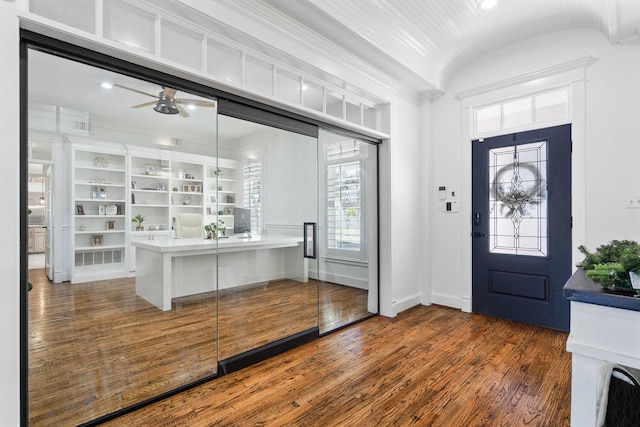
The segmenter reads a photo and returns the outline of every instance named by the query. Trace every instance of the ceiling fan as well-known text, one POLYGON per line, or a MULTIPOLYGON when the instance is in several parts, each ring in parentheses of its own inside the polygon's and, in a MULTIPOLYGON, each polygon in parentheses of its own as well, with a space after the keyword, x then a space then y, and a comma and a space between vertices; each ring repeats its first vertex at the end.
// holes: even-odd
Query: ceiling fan
POLYGON ((114 86, 148 96, 155 98, 157 99, 155 100, 132 106, 131 108, 140 108, 152 105, 154 105, 153 109, 158 112, 164 114, 178 114, 182 117, 190 117, 189 113, 184 108, 181 104, 201 106, 204 107, 215 107, 215 102, 211 101, 203 101, 194 99, 174 98, 178 90, 164 86, 157 96, 143 91, 118 84, 114 84, 114 86))

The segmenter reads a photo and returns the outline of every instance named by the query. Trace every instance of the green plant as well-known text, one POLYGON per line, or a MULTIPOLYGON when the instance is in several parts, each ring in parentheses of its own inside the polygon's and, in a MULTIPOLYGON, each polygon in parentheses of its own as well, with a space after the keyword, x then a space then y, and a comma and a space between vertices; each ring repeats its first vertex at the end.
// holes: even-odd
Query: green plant
POLYGON ((208 238, 212 238, 214 239, 218 238, 218 234, 224 234, 226 231, 226 227, 224 226, 224 222, 223 220, 219 220, 217 224, 213 222, 204 226, 208 238))
POLYGON ((593 269, 586 272, 586 276, 595 283, 597 283, 605 287, 610 287, 618 285, 619 282, 625 271, 621 263, 606 263, 604 264, 596 264, 593 269))
POLYGON ((577 265, 586 271, 587 277, 594 282, 606 288, 613 287, 625 289, 631 289, 629 272, 640 268, 640 244, 634 241, 624 240, 614 240, 606 244, 597 247, 595 252, 590 253, 584 245, 578 247, 579 251, 585 255, 585 259, 577 265))
POLYGON ((136 223, 141 226, 144 221, 145 217, 139 214, 137 215, 131 219, 131 221, 136 223))

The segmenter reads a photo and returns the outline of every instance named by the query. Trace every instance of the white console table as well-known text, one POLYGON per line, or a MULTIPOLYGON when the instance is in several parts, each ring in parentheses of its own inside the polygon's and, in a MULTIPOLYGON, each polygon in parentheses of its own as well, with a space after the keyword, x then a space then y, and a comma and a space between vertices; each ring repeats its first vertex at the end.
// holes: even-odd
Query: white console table
POLYGON ((564 294, 571 302, 571 322, 570 333, 567 343, 567 350, 572 353, 571 427, 593 427, 597 426, 598 408, 606 377, 611 363, 630 368, 640 369, 640 299, 604 293, 602 289, 588 280, 583 270, 577 270, 564 287, 564 294))
POLYGON ((263 235, 250 238, 233 237, 216 240, 196 238, 186 239, 132 241, 131 244, 136 247, 136 294, 163 310, 171 310, 171 298, 196 294, 283 278, 304 282, 308 281, 308 260, 303 257, 302 238, 287 236, 263 235))

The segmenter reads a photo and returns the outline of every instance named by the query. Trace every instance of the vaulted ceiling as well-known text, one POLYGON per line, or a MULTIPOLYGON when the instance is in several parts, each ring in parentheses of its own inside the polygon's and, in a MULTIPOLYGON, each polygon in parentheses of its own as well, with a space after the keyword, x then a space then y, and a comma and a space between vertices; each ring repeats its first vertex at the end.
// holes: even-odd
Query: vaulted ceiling
POLYGON ((289 19, 311 31, 329 45, 341 49, 420 92, 443 90, 458 70, 482 56, 522 40, 558 31, 574 29, 592 29, 600 32, 613 43, 640 45, 640 0, 499 0, 495 7, 487 10, 479 8, 478 0, 262 0, 233 0, 233 4, 255 9, 257 3, 268 13, 263 14, 265 22, 289 19))

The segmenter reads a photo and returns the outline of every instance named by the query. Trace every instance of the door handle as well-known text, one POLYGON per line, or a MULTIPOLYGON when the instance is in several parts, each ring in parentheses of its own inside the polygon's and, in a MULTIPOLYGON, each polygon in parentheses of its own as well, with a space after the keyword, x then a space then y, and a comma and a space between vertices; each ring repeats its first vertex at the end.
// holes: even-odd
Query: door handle
POLYGON ((304 232, 303 241, 303 254, 304 258, 317 259, 317 236, 316 223, 306 223, 305 221, 303 228, 304 232))
POLYGON ((478 231, 474 232, 473 231, 472 235, 474 238, 487 237, 487 235, 486 233, 476 232, 478 231))

